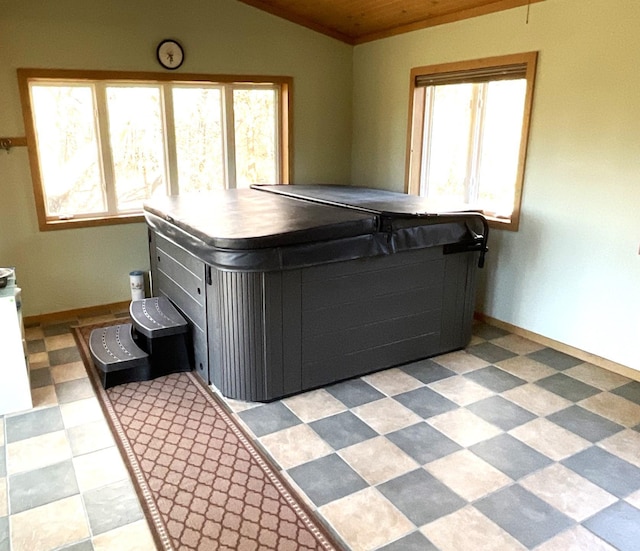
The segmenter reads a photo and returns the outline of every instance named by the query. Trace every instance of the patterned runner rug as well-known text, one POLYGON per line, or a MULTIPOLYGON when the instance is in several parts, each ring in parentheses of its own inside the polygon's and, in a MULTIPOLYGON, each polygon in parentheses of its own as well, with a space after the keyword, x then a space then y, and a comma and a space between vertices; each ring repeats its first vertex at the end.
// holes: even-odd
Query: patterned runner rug
POLYGON ((129 470, 159 547, 165 550, 292 550, 331 550, 341 548, 307 507, 293 492, 271 464, 252 444, 242 429, 235 424, 218 398, 192 373, 177 373, 146 382, 130 383, 103 390, 91 359, 88 343, 91 330, 101 325, 74 327, 75 337, 90 378, 129 470))

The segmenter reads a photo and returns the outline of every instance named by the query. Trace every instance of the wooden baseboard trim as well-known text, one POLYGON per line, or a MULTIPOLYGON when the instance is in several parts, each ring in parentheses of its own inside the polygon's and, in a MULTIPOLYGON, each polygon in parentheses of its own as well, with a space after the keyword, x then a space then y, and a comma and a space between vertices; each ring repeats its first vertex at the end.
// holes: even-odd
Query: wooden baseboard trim
POLYGON ((78 319, 98 316, 112 314, 128 309, 130 301, 124 301, 110 304, 89 307, 45 314, 24 317, 24 323, 26 327, 41 324, 56 323, 68 321, 77 321, 78 319))
POLYGON ((640 382, 640 371, 587 352, 582 350, 516 326, 480 313, 476 311, 474 318, 519 336, 523 337, 540 344, 575 357, 579 359, 605 369, 627 377, 640 382))

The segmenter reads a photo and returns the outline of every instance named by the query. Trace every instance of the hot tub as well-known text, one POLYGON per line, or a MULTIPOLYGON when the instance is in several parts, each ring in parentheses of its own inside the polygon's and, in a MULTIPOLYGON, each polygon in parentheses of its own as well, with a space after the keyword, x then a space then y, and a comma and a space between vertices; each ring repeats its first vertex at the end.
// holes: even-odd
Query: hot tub
POLYGON ((483 263, 489 229, 483 215, 463 209, 440 213, 421 198, 380 190, 328 185, 254 186, 250 189, 211 192, 155 199, 145 204, 145 217, 148 225, 153 294, 167 297, 181 310, 191 325, 196 372, 228 398, 255 401, 268 401, 374 371, 463 348, 470 340, 478 268, 483 263))

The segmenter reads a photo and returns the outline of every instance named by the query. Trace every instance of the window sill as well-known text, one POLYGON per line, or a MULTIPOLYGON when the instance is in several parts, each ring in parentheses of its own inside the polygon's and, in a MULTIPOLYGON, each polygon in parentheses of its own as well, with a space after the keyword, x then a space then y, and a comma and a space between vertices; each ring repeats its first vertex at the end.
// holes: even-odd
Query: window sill
POLYGON ((40 231, 51 231, 78 228, 94 227, 134 223, 141 223, 145 222, 144 215, 140 213, 107 217, 83 218, 73 219, 50 219, 39 222, 40 231))

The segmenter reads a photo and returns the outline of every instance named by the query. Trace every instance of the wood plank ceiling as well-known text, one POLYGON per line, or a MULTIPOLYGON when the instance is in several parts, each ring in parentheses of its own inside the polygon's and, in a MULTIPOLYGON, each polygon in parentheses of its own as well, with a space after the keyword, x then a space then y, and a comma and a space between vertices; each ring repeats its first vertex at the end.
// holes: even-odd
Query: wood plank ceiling
POLYGON ((535 3, 544 0, 238 0, 244 3, 327 35, 350 44, 358 44, 423 28, 535 3))

